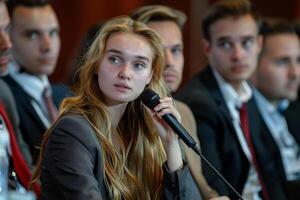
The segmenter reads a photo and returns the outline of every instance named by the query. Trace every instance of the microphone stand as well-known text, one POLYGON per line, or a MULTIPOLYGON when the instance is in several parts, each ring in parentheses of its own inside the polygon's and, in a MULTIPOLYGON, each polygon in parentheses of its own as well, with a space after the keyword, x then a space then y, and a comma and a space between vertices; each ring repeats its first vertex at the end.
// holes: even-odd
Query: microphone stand
POLYGON ((192 149, 201 157, 202 161, 204 161, 206 165, 208 165, 210 169, 212 169, 214 172, 215 173, 219 176, 226 185, 238 196, 239 200, 244 200, 243 198, 235 189, 219 172, 219 171, 212 166, 212 165, 205 157, 201 152, 200 148, 198 147, 196 142, 195 141, 194 146, 190 147, 192 149))

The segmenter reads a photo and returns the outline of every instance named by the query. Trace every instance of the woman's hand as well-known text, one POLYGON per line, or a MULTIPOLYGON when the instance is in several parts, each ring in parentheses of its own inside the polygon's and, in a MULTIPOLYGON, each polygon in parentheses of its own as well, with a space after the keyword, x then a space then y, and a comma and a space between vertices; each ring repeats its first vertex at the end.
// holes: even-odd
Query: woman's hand
POLYGON ((174 116, 179 122, 181 121, 181 117, 179 113, 175 108, 173 103, 173 99, 169 97, 165 97, 160 99, 160 103, 153 109, 152 114, 154 123, 157 129, 164 146, 167 156, 168 161, 167 159, 168 166, 170 171, 174 171, 180 168, 183 164, 180 148, 178 141, 178 137, 177 136, 169 126, 161 117, 166 114, 170 114, 174 116))

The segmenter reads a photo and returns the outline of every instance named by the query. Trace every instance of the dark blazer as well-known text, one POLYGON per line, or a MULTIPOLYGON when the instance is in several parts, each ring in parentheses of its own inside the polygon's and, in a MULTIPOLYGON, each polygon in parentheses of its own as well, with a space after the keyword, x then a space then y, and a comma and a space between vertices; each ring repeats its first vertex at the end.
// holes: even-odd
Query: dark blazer
MULTIPOLYGON (((25 141, 29 146, 31 155, 33 159, 33 163, 36 162, 43 135, 45 132, 47 127, 46 127, 33 107, 31 101, 35 101, 29 94, 25 92, 21 86, 9 76, 4 77, 4 81, 8 84, 13 94, 15 99, 20 120, 20 130, 22 131, 23 137, 25 141)), ((58 107, 63 98, 70 94, 69 89, 60 87, 65 91, 63 92, 60 91, 60 95, 58 96, 56 91, 58 88, 53 89, 54 102, 56 105, 58 107)))
MULTIPOLYGON (((229 110, 210 67, 207 67, 206 69, 198 74, 180 91, 176 97, 186 103, 192 110, 197 123, 197 132, 199 139, 201 142, 201 149, 203 154, 212 164, 231 184, 241 195, 248 176, 249 168, 249 162, 240 145, 232 120, 229 110)), ((206 164, 202 164, 203 168, 203 172, 210 186, 222 195, 227 195, 232 199, 238 199, 235 195, 206 164)), ((258 132, 257 124, 255 125, 251 124, 255 119, 251 116, 252 110, 247 104, 250 123, 250 133, 258 132)), ((280 199, 281 195, 276 196, 276 192, 273 192, 272 185, 266 185, 271 199, 280 199)), ((263 171, 263 178, 272 179, 272 177, 267 177, 263 171)), ((272 171, 270 173, 275 171, 271 166, 272 171)), ((265 181, 268 183, 273 181, 265 181)))
POLYGON ((24 140, 22 133, 21 135, 20 126, 20 120, 18 115, 17 108, 13 95, 7 84, 1 79, 0 80, 0 100, 3 104, 5 106, 5 110, 11 123, 14 130, 15 136, 19 147, 24 159, 30 168, 32 168, 32 158, 28 146, 24 140))
MULTIPOLYGON (((257 111, 256 117, 256 122, 260 122, 260 127, 259 134, 253 139, 257 138, 256 145, 255 149, 257 154, 264 163, 262 167, 266 168, 271 165, 274 165, 276 173, 270 176, 276 176, 277 182, 280 182, 281 186, 281 191, 284 191, 287 199, 293 200, 300 199, 300 193, 299 195, 300 187, 300 180, 288 181, 286 177, 283 163, 281 154, 276 142, 258 110, 255 100, 252 100, 252 109, 257 111), (261 144, 258 143, 261 142, 261 144)), ((300 111, 296 104, 291 104, 284 114, 291 134, 292 134, 299 147, 300 141, 300 121, 299 115, 300 111)))
MULTIPOLYGON (((45 152, 42 163, 41 181, 42 187, 42 200, 51 199, 61 200, 62 199, 70 199, 74 200, 79 199, 85 200, 86 199, 92 200, 109 199, 108 191, 104 182, 103 171, 103 164, 102 151, 94 130, 86 119, 82 115, 68 114, 63 116, 58 120, 53 129, 46 145, 45 152)), ((166 167, 163 168, 164 172, 163 190, 165 199, 201 199, 197 187, 193 181, 187 165, 185 165, 182 169, 168 174, 166 167)))
POLYGON ((257 104, 254 98, 251 98, 247 105, 249 110, 252 110, 249 113, 250 124, 250 128, 256 127, 256 130, 251 132, 251 134, 255 152, 260 170, 262 171, 262 175, 267 188, 269 191, 271 197, 274 196, 278 199, 291 199, 288 195, 286 190, 286 186, 283 180, 285 177, 285 175, 282 162, 280 162, 281 158, 279 150, 276 145, 275 141, 272 136, 258 109, 257 104))
MULTIPOLYGON (((298 96, 298 100, 297 100, 294 102, 292 102, 284 114, 285 117, 291 134, 293 135, 299 147, 300 145, 300 99, 299 101, 300 96, 298 96)), ((285 185, 290 198, 291 199, 300 199, 300 192, 299 194, 300 188, 300 180, 296 180, 294 181, 289 181, 285 182, 285 185)), ((298 91, 298 95, 300 94, 298 91)))
POLYGON ((293 102, 292 102, 288 108, 284 113, 284 115, 286 119, 288 126, 289 129, 291 133, 294 137, 299 146, 300 144, 300 100, 297 101, 293 102))

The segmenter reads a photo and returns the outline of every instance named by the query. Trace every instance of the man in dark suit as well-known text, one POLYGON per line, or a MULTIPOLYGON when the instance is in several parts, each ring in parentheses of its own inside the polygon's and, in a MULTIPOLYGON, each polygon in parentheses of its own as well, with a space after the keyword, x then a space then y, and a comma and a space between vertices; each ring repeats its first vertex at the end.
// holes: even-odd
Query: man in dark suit
MULTIPOLYGON (((247 81, 254 72, 256 68, 258 56, 262 43, 262 39, 259 35, 259 21, 249 1, 245 0, 224 0, 216 3, 209 8, 202 21, 202 28, 204 36, 203 43, 205 53, 208 59, 209 66, 190 81, 181 91, 176 97, 188 104, 193 112, 197 122, 197 132, 201 145, 202 152, 212 164, 232 185, 246 199, 284 199, 281 194, 280 187, 276 185, 277 181, 272 181, 277 177, 271 176, 275 171, 273 165, 264 171, 260 171, 260 165, 267 161, 262 159, 258 159, 253 149, 254 143, 257 140, 252 141, 251 136, 253 133, 258 132, 259 125, 254 118, 257 113, 252 109, 252 105, 249 101, 252 96, 252 91, 247 81)), ((204 163, 203 166, 203 171, 210 186, 222 195, 227 195, 232 199, 237 199, 235 193, 226 186, 215 173, 210 170, 204 163)))
POLYGON ((20 126, 24 139, 29 146, 31 154, 33 158, 33 164, 36 161, 43 135, 46 130, 49 126, 57 117, 57 107, 63 97, 67 95, 68 89, 60 87, 52 88, 47 75, 51 75, 55 68, 60 49, 59 24, 55 13, 48 1, 25 1, 9 1, 8 6, 11 17, 11 38, 13 45, 12 50, 13 60, 9 65, 9 75, 3 78, 10 87, 13 93, 15 98, 20 119, 20 126), (54 105, 53 96, 57 95, 55 99, 57 104, 54 105), (56 91, 57 88, 60 92, 59 95, 56 91))
POLYGON ((277 172, 280 176, 283 183, 286 187, 286 190, 289 195, 289 199, 299 199, 300 181, 300 140, 299 109, 295 109, 287 110, 291 101, 296 100, 300 81, 300 43, 294 26, 287 21, 275 19, 266 19, 262 25, 261 32, 264 38, 264 45, 259 59, 257 71, 251 79, 258 90, 254 90, 254 97, 261 116, 265 123, 265 129, 260 133, 259 137, 268 148, 269 154, 276 165, 277 172))
MULTIPOLYGON (((10 189, 14 189, 25 192, 24 187, 28 187, 31 176, 30 168, 31 158, 28 147, 24 142, 21 134, 19 128, 19 120, 14 99, 12 94, 7 84, 0 78, 0 124, 1 134, 6 134, 5 136, 7 137, 9 142, 7 145, 7 153, 9 157, 9 175, 8 184, 10 189)), ((4 0, 0 0, 0 67, 0 77, 7 75, 7 68, 10 56, 10 50, 12 46, 8 32, 8 28, 10 20, 6 6, 4 0)), ((36 184, 33 186, 37 194, 40 192, 39 188, 36 184)))

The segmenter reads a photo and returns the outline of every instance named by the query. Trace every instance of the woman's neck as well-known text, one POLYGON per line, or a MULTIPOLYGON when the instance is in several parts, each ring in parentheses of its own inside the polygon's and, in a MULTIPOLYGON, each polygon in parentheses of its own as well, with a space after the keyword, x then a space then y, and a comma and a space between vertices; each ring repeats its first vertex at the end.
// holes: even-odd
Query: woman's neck
POLYGON ((124 104, 112 105, 114 106, 109 106, 108 109, 110 116, 112 127, 113 130, 116 130, 117 125, 118 127, 119 122, 123 115, 125 111, 127 104, 128 103, 122 103, 124 104))
POLYGON ((123 143, 122 142, 117 132, 117 127, 119 123, 119 122, 123 115, 125 111, 127 104, 128 103, 123 103, 125 104, 121 104, 110 106, 108 106, 108 110, 110 115, 112 130, 111 129, 112 133, 111 137, 112 141, 112 142, 116 148, 117 148, 119 152, 121 151, 121 147, 123 143))

